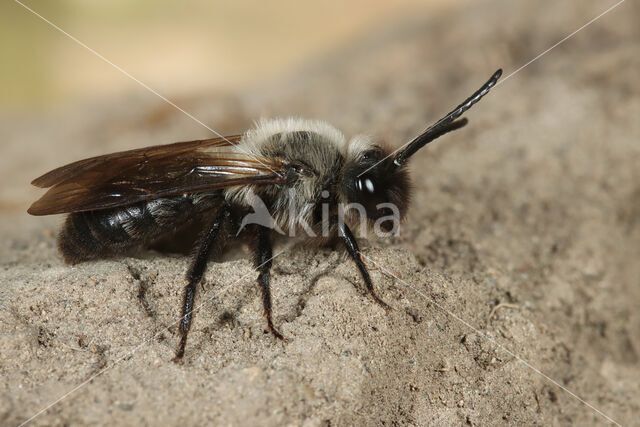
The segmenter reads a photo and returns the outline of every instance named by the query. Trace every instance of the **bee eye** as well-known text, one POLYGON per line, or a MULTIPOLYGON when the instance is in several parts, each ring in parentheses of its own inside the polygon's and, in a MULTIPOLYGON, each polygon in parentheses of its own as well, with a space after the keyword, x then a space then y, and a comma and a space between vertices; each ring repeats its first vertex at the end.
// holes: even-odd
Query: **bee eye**
POLYGON ((356 183, 356 186, 359 191, 365 191, 372 194, 375 192, 375 187, 373 182, 370 178, 366 177, 364 178, 358 179, 356 183))

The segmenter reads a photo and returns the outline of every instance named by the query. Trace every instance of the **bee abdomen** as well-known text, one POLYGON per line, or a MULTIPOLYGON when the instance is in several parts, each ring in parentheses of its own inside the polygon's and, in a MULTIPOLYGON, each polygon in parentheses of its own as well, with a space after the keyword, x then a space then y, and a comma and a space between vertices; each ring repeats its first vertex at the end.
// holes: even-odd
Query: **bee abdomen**
POLYGON ((120 208, 73 213, 68 216, 58 238, 58 247, 67 263, 74 263, 115 254, 142 245, 149 243, 185 224, 194 213, 196 209, 192 198, 186 197, 159 199, 148 202, 120 208))

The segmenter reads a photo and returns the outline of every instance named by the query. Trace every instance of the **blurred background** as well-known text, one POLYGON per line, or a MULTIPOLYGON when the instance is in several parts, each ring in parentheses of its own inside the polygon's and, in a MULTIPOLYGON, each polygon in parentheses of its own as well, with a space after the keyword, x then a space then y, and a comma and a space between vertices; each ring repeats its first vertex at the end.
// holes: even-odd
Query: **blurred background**
MULTIPOLYGON (((398 238, 366 243, 366 250, 461 318, 484 330, 553 378, 623 424, 634 424, 640 411, 640 220, 640 54, 640 1, 584 0, 579 2, 490 0, 222 1, 27 0, 23 3, 222 134, 242 133, 259 117, 299 116, 326 120, 349 136, 364 131, 398 147, 477 89, 499 66, 505 70, 499 85, 468 114, 470 125, 429 146, 412 159, 413 206, 398 238), (503 303, 520 307, 501 311, 492 319, 493 310, 503 303)), ((101 301, 129 310, 131 273, 120 261, 63 267, 54 240, 62 216, 28 216, 25 209, 44 192, 28 183, 44 172, 81 158, 144 146, 210 137, 212 133, 12 0, 0 2, 0 302, 12 308, 0 321, 0 376, 0 425, 5 411, 16 413, 15 423, 56 396, 60 381, 70 387, 83 380, 73 375, 86 367, 85 352, 63 352, 60 345, 42 346, 43 329, 77 343, 75 327, 84 327, 68 298, 84 298, 80 313, 106 313, 101 301), (83 285, 102 268, 123 288, 116 294, 107 286, 83 285), (30 384, 51 384, 47 392, 30 384)), ((352 314, 372 307, 352 297, 336 300, 350 285, 328 278, 310 292, 284 268, 278 282, 280 316, 314 326, 313 356, 307 369, 296 353, 275 351, 292 375, 294 387, 310 372, 325 386, 318 404, 329 415, 358 409, 376 419, 400 420, 402 425, 425 419, 444 425, 492 425, 498 420, 508 425, 595 425, 604 419, 520 364, 429 304, 375 273, 385 292, 412 311, 394 310, 389 318, 399 323, 372 333, 369 315, 352 314), (347 363, 334 332, 350 338, 359 321, 363 332, 350 360, 376 360, 369 370, 354 362, 352 371, 318 369, 347 363), (331 322, 327 303, 309 304, 300 312, 298 295, 330 299, 350 320, 331 322)), ((204 391, 202 380, 218 370, 218 359, 225 357, 229 366, 245 367, 263 358, 262 347, 222 352, 205 339, 201 348, 210 352, 200 370, 183 370, 178 381, 153 359, 141 359, 141 381, 125 367, 112 383, 98 381, 50 417, 67 414, 67 424, 80 424, 78 416, 122 420, 109 404, 133 389, 134 414, 147 414, 140 424, 157 424, 236 408, 223 402, 234 394, 204 391), (195 386, 176 398, 176 383, 195 386), (179 408, 168 401, 193 404, 179 408)), ((121 327, 109 345, 126 346, 127 339, 142 340, 149 328, 128 326, 126 337, 121 327)), ((165 305, 182 291, 171 279, 149 299, 165 305)), ((135 260, 164 278, 163 256, 135 260)), ((104 343, 104 320, 93 323, 82 332, 104 343)), ((257 343, 228 328, 233 345, 257 343)), ((259 314, 257 309, 241 310, 225 296, 230 311, 259 314)), ((263 400, 244 397, 233 400, 260 405, 263 400)), ((283 393, 288 402, 313 402, 283 393)), ((157 316, 172 316, 169 308, 156 310, 157 316)), ((327 254, 313 251, 319 266, 327 254)), ((279 382, 257 390, 281 390, 279 382)), ((139 352, 151 358, 165 350, 139 352)), ((262 366, 269 379, 275 365, 262 366)), ((287 424, 303 424, 293 417, 287 424)))
MULTIPOLYGON (((464 1, 376 0, 301 2, 292 0, 258 1, 213 1, 195 0, 187 3, 164 0, 125 1, 63 0, 52 2, 45 0, 23 0, 24 4, 164 95, 210 90, 229 90, 258 83, 350 43, 359 37, 414 13, 427 16, 447 8, 459 7, 464 1)), ((90 98, 119 95, 141 89, 137 84, 15 2, 0 2, 0 50, 3 54, 0 69, 0 110, 7 112, 44 110, 90 98)))

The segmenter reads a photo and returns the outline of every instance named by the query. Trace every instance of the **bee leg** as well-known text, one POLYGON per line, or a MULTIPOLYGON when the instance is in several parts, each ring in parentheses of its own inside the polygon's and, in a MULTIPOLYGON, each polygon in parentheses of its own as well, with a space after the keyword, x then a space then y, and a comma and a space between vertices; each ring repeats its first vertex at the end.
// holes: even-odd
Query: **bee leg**
POLYGON ((374 300, 388 312, 391 310, 391 307, 379 298, 376 294, 368 271, 361 257, 360 251, 355 237, 344 221, 338 221, 338 232, 350 256, 356 264, 366 285, 367 290, 374 300))
POLYGON ((274 327, 272 319, 271 294, 270 289, 270 272, 272 264, 272 248, 269 229, 262 226, 256 225, 256 237, 253 243, 254 260, 255 268, 259 271, 258 282, 261 287, 263 298, 264 314, 267 320, 268 331, 277 338, 286 342, 286 338, 274 327))
POLYGON ((194 301, 197 285, 202 278, 206 269, 208 261, 212 253, 221 250, 224 245, 225 239, 219 238, 219 232, 223 228, 230 211, 229 206, 226 204, 220 207, 216 215, 207 232, 203 235, 201 239, 190 268, 187 273, 188 284, 185 289, 184 300, 180 328, 181 339, 174 360, 176 362, 180 361, 184 355, 187 338, 192 319, 194 301))

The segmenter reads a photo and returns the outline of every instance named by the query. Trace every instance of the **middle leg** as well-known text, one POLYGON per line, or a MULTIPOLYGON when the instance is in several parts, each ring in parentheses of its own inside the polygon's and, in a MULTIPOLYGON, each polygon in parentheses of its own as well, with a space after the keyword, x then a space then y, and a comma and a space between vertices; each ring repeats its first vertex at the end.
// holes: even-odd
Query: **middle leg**
POLYGON ((255 229, 256 234, 252 246, 255 267, 259 271, 258 282, 262 289, 264 312, 267 322, 268 330, 277 338, 281 340, 286 341, 283 335, 274 327, 272 319, 271 293, 270 290, 270 272, 272 264, 272 247, 269 229, 256 224, 255 229))

